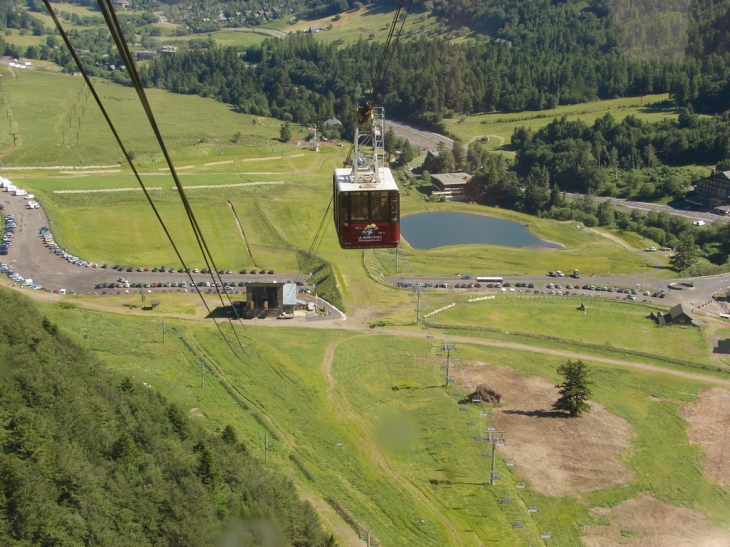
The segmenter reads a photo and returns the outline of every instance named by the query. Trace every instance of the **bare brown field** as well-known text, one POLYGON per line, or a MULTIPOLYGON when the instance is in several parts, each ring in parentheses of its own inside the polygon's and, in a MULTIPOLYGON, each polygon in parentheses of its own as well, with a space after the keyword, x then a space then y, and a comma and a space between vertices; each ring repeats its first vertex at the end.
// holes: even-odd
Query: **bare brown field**
POLYGON ((607 524, 584 526, 581 541, 587 547, 730 547, 730 537, 712 527, 704 515, 695 510, 670 506, 650 496, 643 496, 625 501, 612 508, 596 508, 592 510, 593 516, 605 520, 607 524))
POLYGON ((688 435, 691 442, 701 444, 705 449, 705 455, 703 459, 704 473, 713 480, 724 485, 730 485, 730 458, 727 454, 730 444, 730 390, 719 388, 708 388, 700 391, 700 396, 695 403, 683 405, 680 409, 680 415, 691 424, 688 435))
POLYGON ((502 401, 506 406, 495 409, 493 414, 496 427, 505 432, 506 446, 500 449, 501 456, 515 460, 517 474, 529 483, 530 488, 543 494, 557 497, 592 491, 630 482, 634 474, 621 463, 620 454, 627 449, 632 427, 627 421, 610 413, 600 404, 591 402, 592 411, 579 418, 568 418, 550 409, 558 395, 558 389, 544 378, 518 374, 512 369, 479 362, 468 362, 465 375, 459 377, 472 385, 487 384, 502 395, 502 401))

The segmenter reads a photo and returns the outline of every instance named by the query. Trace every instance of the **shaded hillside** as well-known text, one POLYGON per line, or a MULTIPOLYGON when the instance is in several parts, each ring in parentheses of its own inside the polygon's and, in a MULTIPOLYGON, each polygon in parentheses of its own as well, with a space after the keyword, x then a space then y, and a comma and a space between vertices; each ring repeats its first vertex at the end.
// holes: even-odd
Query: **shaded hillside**
POLYGON ((197 546, 217 544, 223 525, 244 517, 234 529, 250 539, 268 531, 284 538, 275 545, 314 546, 332 545, 310 504, 300 502, 290 481, 262 469, 228 428, 220 438, 207 434, 189 420, 186 411, 168 402, 158 393, 130 379, 117 376, 40 314, 29 299, 9 290, 0 290, 0 422, 0 544, 6 546, 197 546))

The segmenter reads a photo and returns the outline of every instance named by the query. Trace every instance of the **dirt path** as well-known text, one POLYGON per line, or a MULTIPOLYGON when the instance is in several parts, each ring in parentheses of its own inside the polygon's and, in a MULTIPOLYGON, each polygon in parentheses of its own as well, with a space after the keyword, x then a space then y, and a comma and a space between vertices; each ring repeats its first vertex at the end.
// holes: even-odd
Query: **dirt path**
MULTIPOLYGON (((368 452, 373 462, 392 479, 401 486, 430 510, 434 518, 439 520, 450 533, 448 545, 461 545, 459 531, 452 521, 442 512, 449 509, 435 500, 426 492, 422 490, 405 476, 392 468, 386 456, 375 441, 364 443, 363 449, 368 452)), ((327 348, 322 365, 322 373, 329 383, 328 397, 334 408, 344 417, 357 426, 364 438, 370 436, 367 431, 369 427, 362 417, 353 410, 344 394, 335 394, 337 383, 332 372, 336 349, 342 344, 365 333, 331 343, 327 348)))
MULTIPOLYGON (((614 359, 573 351, 532 346, 520 343, 491 340, 449 335, 451 341, 558 356, 627 367, 650 372, 666 374, 678 377, 720 385, 730 386, 730 379, 726 380, 707 375, 666 368, 651 364, 628 360, 614 359)), ((392 328, 383 328, 371 329, 348 316, 348 321, 295 322, 258 322, 256 326, 263 326, 281 328, 315 328, 340 329, 367 334, 383 334, 413 338, 423 338, 426 334, 422 331, 403 330, 392 328)), ((125 315, 136 315, 149 317, 149 313, 141 310, 122 309, 108 305, 101 299, 71 299, 37 291, 23 290, 24 294, 38 300, 58 302, 62 301, 73 302, 85 308, 101 312, 125 315)), ((190 321, 210 321, 202 316, 194 317, 184 314, 155 314, 155 316, 190 321)), ((323 363, 323 372, 330 382, 332 362, 325 368, 323 363)), ((334 347, 330 356, 324 359, 334 359, 334 347)), ((330 387, 334 389, 332 382, 330 387)))
POLYGON ((467 147, 469 144, 477 139, 482 138, 480 137, 485 136, 491 139, 495 138, 499 140, 499 147, 503 147, 505 142, 505 138, 503 136, 499 135, 484 135, 480 136, 476 136, 471 138, 466 144, 467 147))
POLYGON ((651 276, 657 275, 664 267, 663 263, 657 258, 654 255, 638 250, 622 239, 610 233, 600 229, 590 228, 589 230, 594 233, 610 240, 620 245, 630 251, 639 254, 648 260, 654 262, 654 266, 650 275, 651 276))
MULTIPOLYGON (((622 366, 657 373, 666 374, 692 380, 730 386, 730 380, 720 379, 707 375, 676 370, 645 363, 601 357, 585 353, 531 346, 519 343, 479 339, 462 336, 449 335, 449 341, 509 349, 557 356, 622 366)), ((421 338, 425 335, 421 332, 391 329, 376 329, 375 332, 389 335, 421 338)))

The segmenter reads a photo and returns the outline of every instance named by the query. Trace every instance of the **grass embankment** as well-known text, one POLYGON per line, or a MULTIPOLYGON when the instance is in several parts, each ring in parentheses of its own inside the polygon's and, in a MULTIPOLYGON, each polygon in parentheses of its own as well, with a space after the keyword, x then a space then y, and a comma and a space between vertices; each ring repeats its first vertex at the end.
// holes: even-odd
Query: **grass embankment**
POLYGON ((486 145, 489 150, 497 150, 500 146, 500 139, 491 137, 504 137, 506 146, 510 144, 511 136, 515 129, 523 126, 535 131, 547 125, 555 119, 564 116, 571 120, 581 120, 590 125, 598 118, 610 113, 618 122, 630 114, 646 121, 659 121, 669 116, 677 116, 677 109, 660 107, 653 105, 669 99, 666 93, 656 95, 648 95, 642 98, 631 97, 586 103, 575 105, 561 105, 552 110, 509 113, 500 113, 478 114, 469 116, 461 123, 458 118, 445 120, 445 124, 449 132, 466 142, 486 135, 490 137, 486 145))
MULTIPOLYGON (((289 24, 276 26, 283 32, 307 32, 312 26, 326 28, 331 26, 330 30, 321 31, 316 33, 316 39, 324 42, 351 43, 363 40, 385 41, 392 25, 394 12, 391 8, 376 4, 372 4, 356 11, 352 10, 341 14, 336 22, 332 16, 314 20, 301 19, 289 24)), ((438 24, 435 19, 424 14, 410 15, 403 25, 402 30, 401 40, 420 39, 426 36, 438 24)))
POLYGON ((595 300, 572 300, 541 299, 534 297, 519 298, 498 296, 495 300, 468 303, 466 297, 456 298, 457 306, 440 313, 433 318, 443 324, 470 326, 496 326, 506 332, 526 332, 589 343, 640 351, 650 351, 658 355, 708 364, 712 364, 709 341, 699 328, 660 327, 646 317, 652 309, 641 305, 595 300), (583 301, 587 306, 585 313, 576 309, 583 301))
MULTIPOLYGON (((685 422, 676 415, 679 403, 693 400, 702 384, 684 379, 594 364, 594 399, 631 423, 635 434, 623 462, 636 473, 636 481, 626 487, 614 487, 577 498, 552 498, 514 489, 519 476, 500 459, 497 468, 503 478, 495 488, 485 486, 489 466, 465 421, 473 419, 482 428, 485 419, 474 409, 460 413, 450 391, 439 387, 444 379, 431 340, 320 330, 246 328, 244 364, 234 359, 211 325, 169 322, 166 344, 156 320, 105 315, 56 304, 43 306, 44 312, 103 357, 116 369, 149 384, 179 404, 211 431, 232 423, 252 453, 263 459, 263 444, 258 435, 266 431, 259 421, 238 405, 215 378, 207 374, 203 388, 199 360, 180 342, 179 334, 185 332, 252 407, 268 417, 283 437, 269 452, 269 466, 292 478, 304 495, 316 501, 332 493, 385 544, 476 545, 489 540, 503 546, 538 540, 539 531, 550 528, 559 545, 579 546, 580 526, 591 522, 589 507, 611 505, 648 491, 667 503, 698 508, 718 526, 729 526, 728 490, 710 483, 701 476, 701 449, 688 443, 685 422), (296 452, 317 480, 311 483, 290 459, 289 455, 296 452), (537 501, 541 512, 529 516, 524 504, 537 501), (511 530, 514 517, 525 519, 525 530, 511 530), (508 495, 515 503, 507 508, 498 501, 508 495), (663 400, 652 402, 650 394, 663 400)), ((561 358, 459 343, 459 352, 464 361, 484 361, 556 381, 555 369, 561 358)), ((337 516, 323 511, 331 525, 343 527, 337 516)))
MULTIPOLYGON (((413 273, 421 275, 452 275, 456 273, 469 273, 473 275, 518 275, 546 273, 551 270, 570 271, 576 267, 586 274, 592 273, 617 275, 642 272, 644 262, 642 257, 603 237, 588 230, 574 221, 559 222, 535 217, 511 211, 457 202, 449 202, 441 204, 427 203, 417 199, 405 199, 402 208, 404 214, 432 211, 455 211, 474 214, 485 214, 523 224, 528 224, 531 231, 540 238, 565 245, 563 249, 512 248, 486 245, 451 246, 429 250, 412 249, 405 241, 403 245, 410 270, 402 269, 403 274, 413 273)), ((393 250, 376 250, 373 255, 387 275, 395 275, 395 256, 393 250)))
POLYGON ((264 40, 273 38, 272 36, 254 31, 245 31, 221 30, 207 34, 178 36, 168 35, 163 35, 162 42, 171 44, 199 40, 207 40, 209 35, 215 42, 217 46, 226 47, 234 47, 247 48, 260 45, 264 40))

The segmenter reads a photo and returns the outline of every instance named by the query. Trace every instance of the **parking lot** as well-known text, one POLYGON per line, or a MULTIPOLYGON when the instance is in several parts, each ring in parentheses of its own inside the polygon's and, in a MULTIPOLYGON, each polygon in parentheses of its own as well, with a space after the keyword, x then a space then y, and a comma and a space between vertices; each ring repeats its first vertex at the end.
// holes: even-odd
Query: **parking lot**
MULTIPOLYGON (((242 282, 268 282, 305 281, 310 276, 293 273, 277 273, 268 269, 257 269, 244 273, 227 270, 220 274, 203 273, 201 268, 197 271, 192 268, 190 274, 178 270, 178 266, 169 265, 163 270, 162 265, 136 266, 91 263, 83 258, 70 256, 56 245, 52 236, 53 226, 42 208, 26 208, 27 200, 22 196, 14 196, 9 192, 0 190, 0 202, 4 216, 13 215, 15 227, 7 255, 0 255, 0 261, 24 280, 32 280, 32 284, 40 290, 57 291, 64 289, 67 293, 94 294, 114 294, 134 289, 154 292, 169 291, 191 291, 191 275, 196 285, 202 282, 201 291, 216 292, 213 283, 221 283, 220 287, 235 287, 232 292, 243 291, 242 282), (125 278, 126 282, 119 282, 120 278, 125 278), (207 281, 212 286, 204 286, 207 281)), ((18 281, 7 279, 9 285, 18 285, 18 281)))

